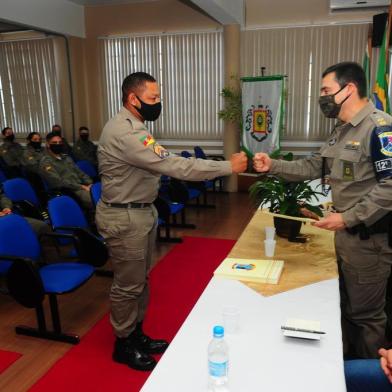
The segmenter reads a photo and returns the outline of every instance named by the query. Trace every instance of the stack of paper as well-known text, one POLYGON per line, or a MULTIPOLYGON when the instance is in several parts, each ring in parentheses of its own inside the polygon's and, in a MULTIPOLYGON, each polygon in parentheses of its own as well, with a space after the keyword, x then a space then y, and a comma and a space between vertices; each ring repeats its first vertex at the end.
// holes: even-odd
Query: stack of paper
POLYGON ((281 275, 285 261, 279 260, 244 259, 230 258, 226 258, 214 272, 214 276, 244 281, 264 283, 277 284, 281 275))

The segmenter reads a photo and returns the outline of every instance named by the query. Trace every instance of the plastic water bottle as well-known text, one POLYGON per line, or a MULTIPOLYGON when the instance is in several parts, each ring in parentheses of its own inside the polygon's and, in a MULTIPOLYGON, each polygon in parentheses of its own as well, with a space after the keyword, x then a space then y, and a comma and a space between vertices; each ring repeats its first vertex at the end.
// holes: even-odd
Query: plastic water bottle
POLYGON ((208 349, 208 359, 209 381, 209 391, 224 390, 228 380, 229 353, 227 344, 224 339, 224 328, 221 326, 214 326, 213 331, 213 338, 209 344, 208 349))

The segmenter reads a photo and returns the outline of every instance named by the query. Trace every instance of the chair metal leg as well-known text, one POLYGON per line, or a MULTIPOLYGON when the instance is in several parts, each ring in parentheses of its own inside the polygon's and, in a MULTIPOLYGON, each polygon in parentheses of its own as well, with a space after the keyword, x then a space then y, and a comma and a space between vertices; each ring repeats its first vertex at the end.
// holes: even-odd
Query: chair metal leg
POLYGON ((195 229, 196 227, 196 225, 186 223, 186 218, 185 209, 182 209, 181 212, 181 223, 177 223, 175 214, 173 217, 173 223, 170 224, 171 227, 187 228, 191 229, 195 229))
POLYGON ((18 326, 14 328, 17 334, 57 341, 73 344, 77 344, 80 342, 80 338, 78 335, 66 334, 61 331, 60 317, 58 311, 57 298, 55 294, 49 294, 49 300, 52 318, 53 331, 48 331, 46 325, 44 312, 42 304, 41 304, 36 307, 36 311, 38 328, 36 328, 25 326, 18 326))
POLYGON ((171 237, 170 232, 170 226, 166 224, 164 227, 165 227, 165 237, 162 237, 161 234, 161 228, 162 227, 158 226, 157 231, 157 240, 158 242, 173 243, 182 243, 182 239, 178 237, 171 237))

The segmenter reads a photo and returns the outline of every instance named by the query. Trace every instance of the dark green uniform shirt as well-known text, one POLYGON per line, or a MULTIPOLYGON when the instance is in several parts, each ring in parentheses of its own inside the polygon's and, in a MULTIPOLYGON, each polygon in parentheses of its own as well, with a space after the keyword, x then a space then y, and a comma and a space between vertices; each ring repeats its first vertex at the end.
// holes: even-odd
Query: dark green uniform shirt
POLYGON ((79 139, 74 145, 73 148, 73 155, 76 161, 81 160, 86 160, 96 166, 97 164, 97 147, 93 142, 89 141, 90 140, 84 141, 79 139))
POLYGON ((19 143, 15 142, 4 141, 2 145, 0 147, 0 155, 8 166, 21 166, 23 163, 23 148, 19 143))
POLYGON ((87 185, 92 184, 92 179, 78 168, 72 159, 66 155, 62 155, 58 158, 51 154, 46 152, 41 159, 39 165, 39 171, 41 175, 48 184, 50 188, 54 189, 59 188, 65 188, 73 191, 80 190, 82 185, 87 185))
POLYGON ((33 172, 38 172, 39 170, 39 163, 44 154, 44 150, 43 148, 39 149, 36 149, 32 147, 32 146, 28 144, 25 149, 23 155, 23 166, 27 169, 33 172))

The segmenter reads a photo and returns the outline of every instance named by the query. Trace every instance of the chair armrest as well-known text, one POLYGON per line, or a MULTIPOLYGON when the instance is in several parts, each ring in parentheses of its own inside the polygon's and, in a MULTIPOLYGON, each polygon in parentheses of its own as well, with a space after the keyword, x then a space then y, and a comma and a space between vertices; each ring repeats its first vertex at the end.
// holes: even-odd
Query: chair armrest
POLYGON ((12 261, 19 262, 17 261, 23 262, 27 262, 33 263, 37 262, 29 258, 25 257, 8 255, 0 255, 0 261, 12 261))

